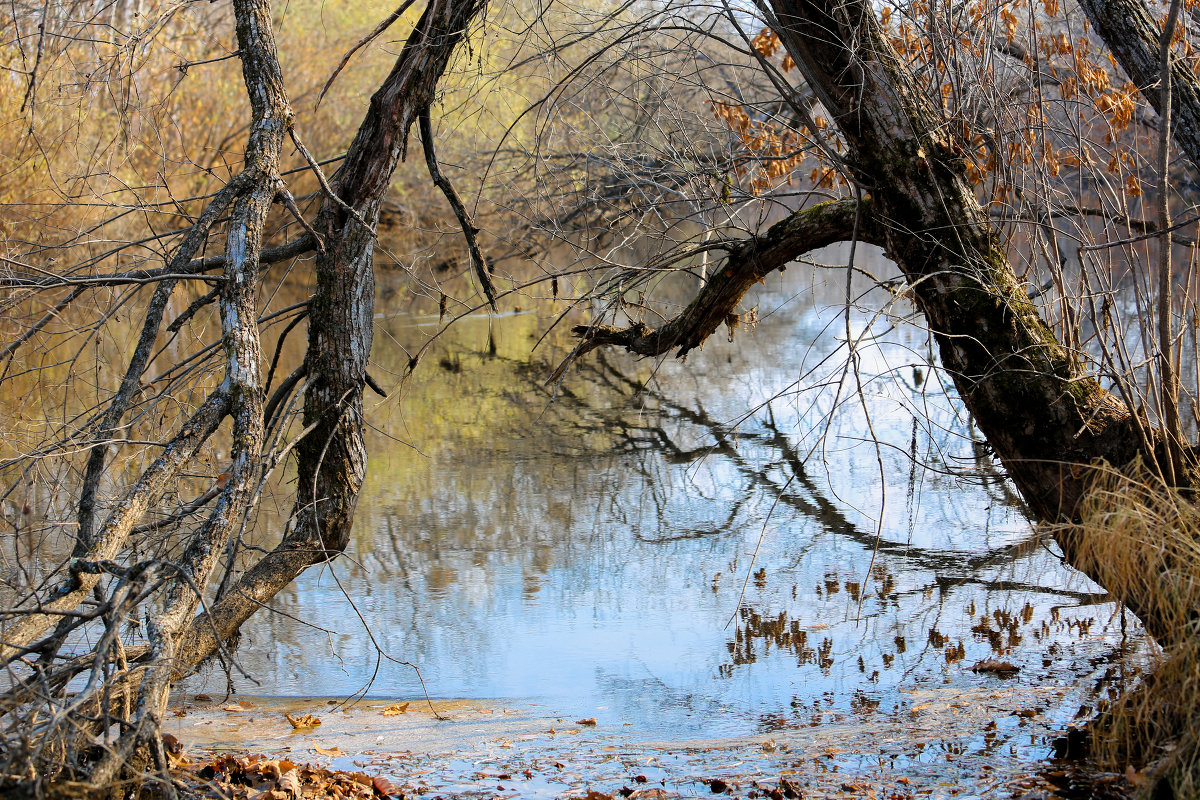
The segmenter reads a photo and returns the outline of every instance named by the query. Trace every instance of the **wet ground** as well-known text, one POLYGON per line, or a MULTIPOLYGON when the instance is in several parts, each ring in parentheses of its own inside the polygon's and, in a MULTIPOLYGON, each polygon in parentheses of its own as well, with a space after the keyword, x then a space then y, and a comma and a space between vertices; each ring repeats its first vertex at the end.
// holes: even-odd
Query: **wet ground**
MULTIPOLYGON (((747 797, 966 798, 1111 796, 1064 790, 1077 766, 1047 761, 1062 713, 1078 705, 1077 687, 1031 686, 1013 678, 997 678, 995 684, 967 692, 948 688, 913 688, 894 712, 817 713, 808 725, 783 725, 761 736, 654 739, 603 707, 589 717, 556 716, 556 710, 540 704, 474 701, 362 701, 349 706, 337 700, 189 699, 178 704, 167 728, 201 764, 221 753, 253 753, 383 778, 399 793, 434 797, 541 798, 587 797, 589 792, 625 797, 706 797, 718 794, 747 797), (294 721, 321 721, 317 726, 294 728, 294 721)), ((1110 792, 1125 782, 1108 777, 1100 788, 1110 792)))

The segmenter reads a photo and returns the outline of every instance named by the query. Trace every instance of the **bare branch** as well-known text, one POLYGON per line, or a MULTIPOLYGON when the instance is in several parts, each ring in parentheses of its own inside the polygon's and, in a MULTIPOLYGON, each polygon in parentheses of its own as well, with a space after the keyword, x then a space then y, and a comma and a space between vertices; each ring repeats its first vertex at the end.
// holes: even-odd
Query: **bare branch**
POLYGON ((435 185, 443 192, 451 206, 459 223, 467 243, 473 268, 493 311, 496 311, 496 292, 486 264, 478 246, 477 237, 479 230, 474 224, 449 180, 441 173, 436 154, 433 134, 430 119, 429 107, 427 105, 419 114, 420 132, 428 171, 435 185))
POLYGON ((579 326, 572 330, 582 340, 546 381, 556 383, 573 361, 597 347, 608 345, 618 346, 643 356, 661 355, 676 347, 680 358, 699 346, 723 324, 737 324, 735 309, 746 293, 771 272, 782 269, 805 253, 837 242, 850 240, 857 234, 860 240, 882 245, 885 241, 880 222, 873 215, 871 201, 846 200, 829 202, 796 212, 770 228, 766 234, 744 240, 731 247, 724 264, 718 267, 711 278, 683 311, 660 328, 652 329, 640 322, 624 328, 602 325, 579 326))

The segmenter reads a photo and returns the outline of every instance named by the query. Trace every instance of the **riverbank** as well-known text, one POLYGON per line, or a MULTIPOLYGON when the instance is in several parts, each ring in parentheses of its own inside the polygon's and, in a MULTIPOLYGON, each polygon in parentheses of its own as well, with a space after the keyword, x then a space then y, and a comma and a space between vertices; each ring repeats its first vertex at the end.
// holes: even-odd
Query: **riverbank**
MULTIPOLYGON (((358 775, 367 795, 532 799, 619 797, 657 798, 710 796, 837 798, 1029 798, 1080 797, 1057 784, 1071 782, 1074 766, 1047 761, 1062 717, 1079 699, 1074 687, 1030 686, 998 678, 994 686, 970 692, 940 687, 913 688, 894 712, 882 713, 864 706, 850 713, 817 712, 806 725, 765 722, 758 736, 661 740, 648 737, 604 708, 593 709, 594 716, 558 715, 557 710, 541 704, 466 700, 404 701, 364 700, 349 706, 333 699, 287 700, 256 698, 239 702, 190 698, 178 705, 166 728, 184 746, 195 770, 218 761, 223 754, 263 754, 264 760, 338 771, 358 775), (299 722, 307 713, 321 724, 296 729, 286 715, 299 722)), ((1103 797, 1120 797, 1127 784, 1122 776, 1090 776, 1103 797)), ((226 760, 230 776, 239 769, 234 760, 226 760)), ((222 781, 210 766, 208 778, 222 781)))

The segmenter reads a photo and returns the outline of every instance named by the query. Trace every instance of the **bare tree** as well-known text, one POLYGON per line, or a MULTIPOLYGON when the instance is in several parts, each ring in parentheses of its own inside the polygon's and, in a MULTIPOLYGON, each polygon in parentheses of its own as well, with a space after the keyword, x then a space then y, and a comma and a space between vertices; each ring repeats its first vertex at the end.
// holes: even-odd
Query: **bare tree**
MULTIPOLYGON (((362 399, 372 336, 374 289, 373 258, 379 209, 414 122, 428 114, 436 83, 484 4, 452 0, 425 5, 390 73, 380 86, 335 176, 328 178, 300 140, 276 47, 272 6, 260 0, 233 3, 237 50, 250 109, 241 169, 202 202, 203 209, 184 229, 151 236, 165 264, 157 268, 121 269, 108 254, 43 270, 20 258, 5 258, 13 268, 5 283, 11 308, 29 296, 58 293, 51 309, 5 348, 9 358, 93 287, 117 287, 117 314, 130 288, 153 287, 137 339, 120 383, 94 407, 78 411, 42 449, 9 463, 9 469, 39 470, 39 460, 70 449, 88 454, 77 488, 77 519, 69 561, 30 578, 6 604, 0 656, 8 668, 10 687, 4 696, 6 780, 33 787, 65 770, 103 792, 136 773, 142 754, 151 754, 171 792, 159 727, 172 683, 232 639, 243 622, 303 570, 344 550, 365 470, 362 399), (216 571, 221 558, 244 529, 273 471, 294 448, 297 467, 296 506, 287 530, 249 569, 235 576, 230 558, 222 581, 216 571), (191 357, 201 362, 157 385, 145 374, 165 333, 174 333, 212 302, 220 312, 220 337, 191 357), (260 293, 267 266, 308 251, 316 251, 314 296, 300 305, 263 316, 260 293), (211 490, 163 515, 163 505, 214 436, 229 447, 226 466, 211 490), (289 139, 318 180, 321 205, 314 224, 306 222, 281 171, 282 151, 289 139), (290 376, 274 380, 283 340, 301 319, 308 321, 308 354, 290 376), (183 385, 191 395, 176 425, 146 425, 146 415, 183 385), (268 219, 276 202, 296 219, 302 231, 273 248, 266 245, 268 219), (195 299, 163 330, 172 297, 185 281, 213 282, 215 288, 195 299), (147 448, 135 473, 117 483, 115 496, 100 495, 116 464, 128 474, 130 462, 118 452, 133 445, 147 448), (303 430, 285 441, 280 423, 303 381, 303 430), (262 329, 279 318, 289 319, 266 376, 262 329), (148 609, 143 644, 126 648, 121 630, 126 618, 148 609), (82 656, 63 652, 89 630, 102 631, 82 656), (127 441, 149 429, 149 441, 127 441), (216 594, 207 594, 215 577, 221 584, 216 594)), ((33 97, 41 67, 35 62, 28 72, 28 94, 33 97)), ((436 157, 428 150, 429 168, 436 174, 436 157)), ((61 9, 68 15, 88 6, 61 9)))

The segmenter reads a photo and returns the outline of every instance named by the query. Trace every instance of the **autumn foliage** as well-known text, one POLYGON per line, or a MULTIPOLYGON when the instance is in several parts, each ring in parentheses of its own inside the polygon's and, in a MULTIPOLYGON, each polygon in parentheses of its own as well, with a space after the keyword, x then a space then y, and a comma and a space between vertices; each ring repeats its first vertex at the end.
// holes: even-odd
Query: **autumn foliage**
MULTIPOLYGON (((964 155, 964 173, 985 201, 1001 208, 1010 207, 1031 181, 1079 179, 1107 184, 1126 207, 1145 193, 1150 170, 1146 155, 1153 124, 1137 86, 1129 81, 1082 16, 1054 0, 976 0, 951 10, 924 2, 881 4, 878 19, 892 46, 945 116, 944 129, 964 155)), ((844 148, 817 103, 807 115, 711 99, 710 112, 734 134, 743 156, 732 176, 754 197, 796 183, 798 174, 806 176, 812 188, 826 192, 850 185, 830 154, 840 154, 844 148)), ((749 40, 748 54, 783 76, 794 76, 795 63, 776 33, 765 27, 749 40)), ((1193 42, 1179 25, 1173 39, 1174 57, 1200 76, 1200 43, 1193 42)), ((808 102, 798 90, 792 105, 803 106, 808 102)))

